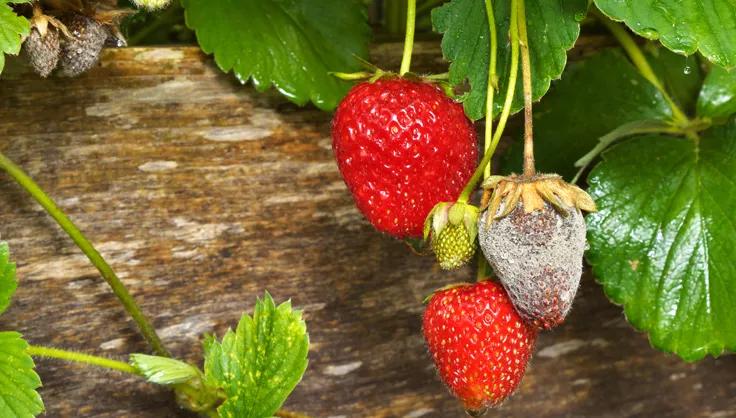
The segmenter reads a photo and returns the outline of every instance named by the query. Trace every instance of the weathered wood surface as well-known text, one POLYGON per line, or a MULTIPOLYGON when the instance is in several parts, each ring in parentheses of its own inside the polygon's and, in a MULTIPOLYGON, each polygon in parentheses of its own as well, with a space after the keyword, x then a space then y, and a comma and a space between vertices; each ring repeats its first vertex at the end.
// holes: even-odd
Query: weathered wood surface
MULTIPOLYGON (((471 277, 469 271, 449 274, 438 271, 431 258, 414 256, 400 243, 372 231, 355 209, 332 160, 329 133, 330 115, 310 107, 299 109, 275 95, 258 94, 221 73, 194 48, 108 50, 100 68, 78 80, 38 80, 22 69, 9 72, 0 84, 0 149, 27 169, 89 235, 140 301, 173 352, 195 362, 201 361, 200 334, 207 332, 224 333, 266 288, 279 300, 290 298, 305 311, 312 342, 309 370, 287 406, 317 417, 460 417, 463 413, 435 376, 420 335, 421 301, 432 289, 471 277)), ((517 395, 489 417, 736 417, 736 359, 732 356, 689 364, 651 349, 645 336, 633 330, 590 277, 586 276, 572 315, 564 326, 541 336, 533 362, 517 395)), ((0 320, 0 329, 19 329, 34 344, 51 344, 123 359, 126 353, 146 350, 146 346, 97 273, 56 225, 8 177, 0 175, 0 234, 10 242, 21 282, 14 305, 0 320)), ((49 417, 183 417, 167 393, 129 377, 41 359, 39 366, 49 417)), ((396 45, 382 45, 375 49, 376 62, 397 68, 400 53, 396 45)), ((424 45, 416 60, 419 70, 438 66, 439 50, 424 45)))

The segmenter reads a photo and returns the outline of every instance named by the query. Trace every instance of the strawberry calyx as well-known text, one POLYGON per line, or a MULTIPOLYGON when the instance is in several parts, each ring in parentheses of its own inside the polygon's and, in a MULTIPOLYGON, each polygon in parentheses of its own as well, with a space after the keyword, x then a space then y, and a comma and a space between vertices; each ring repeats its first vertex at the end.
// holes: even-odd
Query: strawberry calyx
POLYGON ((456 283, 450 284, 434 290, 431 294, 427 295, 423 300, 423 304, 428 304, 435 295, 442 292, 458 288, 472 286, 472 283, 465 282, 456 283))
POLYGON ((468 263, 475 253, 477 246, 476 240, 478 232, 477 228, 479 212, 479 207, 463 202, 441 202, 434 207, 426 219, 423 234, 425 241, 428 239, 441 267, 446 270, 451 270, 459 268, 468 263))
POLYGON ((561 216, 566 216, 573 210, 596 212, 596 205, 592 198, 584 191, 573 184, 567 183, 558 174, 537 174, 531 177, 522 175, 512 174, 508 176, 491 176, 483 183, 484 195, 481 205, 481 210, 486 210, 495 221, 508 215, 521 203, 526 214, 545 209, 545 205, 551 205, 561 216))
POLYGON ((477 409, 465 409, 465 411, 468 416, 476 418, 481 417, 485 415, 488 409, 487 407, 481 407, 477 409))
POLYGON ((44 38, 47 34, 49 29, 49 25, 57 29, 68 38, 72 37, 71 33, 63 23, 54 17, 49 15, 44 14, 39 4, 35 3, 33 9, 33 15, 30 20, 30 24, 31 28, 36 30, 44 38))
POLYGON ((400 78, 412 81, 433 84, 437 84, 450 97, 454 97, 454 91, 447 81, 447 74, 420 74, 409 72, 402 75, 398 73, 384 70, 370 63, 363 62, 363 65, 367 67, 367 71, 363 71, 350 73, 340 72, 330 72, 330 74, 342 80, 349 81, 363 81, 373 83, 379 80, 397 79, 400 78))

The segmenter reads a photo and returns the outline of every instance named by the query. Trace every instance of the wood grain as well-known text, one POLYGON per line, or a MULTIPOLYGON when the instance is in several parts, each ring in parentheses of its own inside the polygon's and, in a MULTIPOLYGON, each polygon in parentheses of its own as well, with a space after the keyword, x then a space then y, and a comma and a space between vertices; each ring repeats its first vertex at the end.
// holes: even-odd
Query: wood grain
MULTIPOLYGON (((24 167, 96 243, 153 320, 165 343, 178 355, 194 362, 201 361, 200 334, 224 334, 267 288, 278 301, 291 297, 295 305, 304 309, 312 341, 310 365, 304 380, 287 403, 289 408, 320 417, 461 417, 462 411, 435 376, 420 334, 422 299, 435 288, 473 277, 469 270, 449 274, 439 271, 431 258, 415 256, 400 243, 374 232, 356 211, 333 163, 329 133, 330 115, 312 107, 298 108, 274 94, 259 94, 223 74, 194 47, 108 50, 99 68, 77 80, 39 80, 16 63, 0 84, 0 149, 24 167)), ((590 277, 586 276, 572 315, 561 329, 541 335, 533 362, 517 395, 489 417, 736 417, 736 359, 731 356, 689 364, 651 349, 645 336, 633 330, 590 277)), ((7 176, 0 175, 0 233, 11 245, 21 283, 13 306, 0 320, 0 329, 19 329, 33 344, 54 345, 124 359, 126 354, 148 349, 97 273, 65 235, 7 176)), ((41 360, 38 369, 44 381, 42 393, 48 408, 47 417, 185 417, 165 391, 119 374, 41 360)), ((420 44, 415 62, 419 70, 442 69, 437 44, 420 44)), ((374 61, 389 69, 398 67, 401 46, 383 43, 374 49, 374 61)))

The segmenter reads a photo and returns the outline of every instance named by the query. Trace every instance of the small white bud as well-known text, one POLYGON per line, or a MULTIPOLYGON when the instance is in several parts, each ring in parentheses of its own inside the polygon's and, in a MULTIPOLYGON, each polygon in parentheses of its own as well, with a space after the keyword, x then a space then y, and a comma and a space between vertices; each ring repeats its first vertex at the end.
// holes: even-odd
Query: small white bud
POLYGON ((133 2, 137 7, 146 9, 151 10, 156 10, 164 8, 170 4, 171 0, 133 0, 133 2))

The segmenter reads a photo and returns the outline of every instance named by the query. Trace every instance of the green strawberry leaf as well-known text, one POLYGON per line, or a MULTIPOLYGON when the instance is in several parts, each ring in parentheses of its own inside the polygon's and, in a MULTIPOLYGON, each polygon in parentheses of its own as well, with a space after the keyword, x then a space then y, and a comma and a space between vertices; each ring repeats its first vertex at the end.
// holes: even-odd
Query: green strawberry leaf
POLYGON ((652 40, 659 39, 664 46, 678 54, 689 55, 699 51, 711 61, 726 68, 736 67, 736 45, 733 41, 736 37, 736 3, 732 0, 593 0, 599 9, 613 20, 625 22, 636 34, 652 40))
POLYGON ((0 332, 0 416, 4 418, 32 418, 44 411, 43 402, 36 389, 42 385, 39 377, 34 370, 35 366, 32 357, 26 353, 28 345, 19 333, 13 332, 0 332))
MULTIPOLYGON (((449 80, 451 84, 458 85, 468 81, 470 85, 470 92, 463 97, 465 111, 470 119, 477 120, 484 116, 487 91, 490 34, 483 0, 453 0, 432 11, 433 25, 438 32, 443 33, 442 46, 443 54, 451 63, 449 70, 449 80)), ((533 84, 533 98, 538 101, 548 90, 552 79, 559 78, 565 66, 567 58, 566 51, 572 48, 579 34, 579 21, 584 18, 587 8, 587 0, 546 0, 527 3, 527 15, 533 84)), ((498 37, 498 72, 500 98, 494 101, 494 115, 500 112, 508 83, 508 75, 510 64, 510 46, 508 40, 510 13, 510 1, 497 1, 493 3, 498 37)), ((523 96, 520 76, 512 108, 513 113, 523 108, 523 96)))
POLYGON ((299 311, 292 309, 290 301, 277 306, 267 292, 264 299, 257 302, 253 317, 246 314, 242 317, 235 332, 229 330, 220 343, 213 338, 206 338, 204 343, 205 359, 205 377, 208 384, 222 388, 228 399, 218 408, 219 415, 224 418, 256 418, 271 417, 279 408, 301 379, 307 367, 307 357, 309 342, 305 324, 299 311))
POLYGON ((174 359, 156 356, 141 354, 130 354, 130 364, 140 372, 150 382, 163 385, 172 385, 186 382, 192 379, 200 377, 201 373, 197 368, 185 362, 174 359))
POLYGON ((360 69, 359 58, 366 58, 370 31, 364 2, 357 0, 252 0, 232 1, 182 0, 187 26, 195 31, 199 44, 204 52, 214 55, 217 65, 225 72, 233 71, 238 79, 245 83, 249 78, 260 92, 273 86, 293 102, 302 105, 310 101, 323 110, 332 110, 350 87, 349 83, 332 76, 329 72, 351 72, 360 69))
POLYGON ((22 38, 30 33, 30 22, 24 17, 16 15, 10 6, 13 3, 24 3, 28 1, 6 0, 0 0, 0 73, 2 73, 5 62, 5 54, 17 55, 20 51, 22 38))
POLYGON ((638 329, 648 332, 652 344, 659 349, 676 354, 688 361, 700 360, 707 355, 717 356, 725 350, 736 350, 736 315, 732 312, 736 302, 736 261, 733 257, 733 250, 736 246, 736 227, 733 218, 736 202, 736 124, 713 128, 701 134, 699 141, 676 137, 651 135, 634 138, 618 145, 603 154, 603 160, 589 176, 590 193, 597 203, 600 211, 588 216, 590 250, 588 258, 608 297, 615 302, 623 305, 627 319, 638 329))
POLYGON ((15 264, 10 261, 10 256, 8 244, 5 242, 0 242, 0 315, 7 309, 16 290, 17 286, 17 282, 15 274, 16 270, 15 264))
MULTIPOLYGON (((640 75, 636 69, 618 49, 609 49, 581 61, 570 64, 561 81, 555 83, 549 95, 535 107, 534 116, 536 165, 540 171, 558 173, 569 180, 576 172, 575 162, 597 146, 600 138, 616 131, 623 125, 639 125, 634 122, 665 120, 671 119, 671 111, 665 99, 655 87, 640 75)), ((503 172, 519 171, 521 167, 523 143, 516 140, 503 163, 503 172)), ((521 131, 517 135, 521 139, 521 131)))
POLYGON ((697 104, 697 112, 698 116, 711 118, 717 120, 721 120, 727 118, 736 112, 736 70, 729 71, 714 65, 706 78, 699 96, 697 104))

